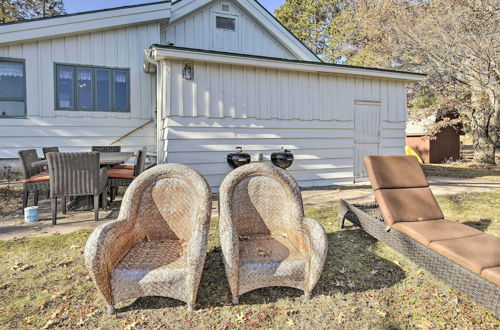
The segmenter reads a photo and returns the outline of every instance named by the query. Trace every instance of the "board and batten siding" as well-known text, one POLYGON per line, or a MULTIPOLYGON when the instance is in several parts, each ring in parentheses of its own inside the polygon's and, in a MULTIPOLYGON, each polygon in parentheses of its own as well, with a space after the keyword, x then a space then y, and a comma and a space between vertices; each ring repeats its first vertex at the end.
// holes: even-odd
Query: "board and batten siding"
MULTIPOLYGON (((48 146, 59 146, 64 151, 88 151, 90 145, 108 145, 119 138, 153 119, 156 103, 155 76, 143 72, 143 53, 145 48, 160 40, 160 23, 150 23, 58 38, 0 46, 0 57, 16 58, 25 60, 26 71, 27 119, 0 118, 0 158, 16 158, 18 150, 48 146), (126 68, 130 69, 130 112, 76 111, 67 111, 55 110, 55 100, 54 63, 59 63, 126 68)), ((116 144, 122 145, 124 150, 135 150, 144 145, 154 152, 155 148, 155 124, 150 122, 147 126, 116 144)))
POLYGON ((249 16, 234 1, 219 1, 206 6, 192 14, 170 23, 162 29, 162 43, 167 45, 172 43, 176 46, 200 49, 222 51, 290 59, 296 59, 296 57, 291 53, 275 38, 249 16), (215 16, 222 16, 236 19, 236 32, 221 31, 215 27, 215 16), (222 11, 223 5, 229 6, 229 12, 222 11))
POLYGON ((230 170, 226 162, 226 155, 240 145, 257 162, 260 154, 269 162, 271 153, 283 147, 292 151, 296 160, 289 170, 301 186, 317 186, 354 182, 354 110, 356 106, 370 106, 380 112, 379 154, 402 154, 404 150, 406 114, 406 89, 404 81, 312 72, 301 72, 286 70, 201 62, 194 62, 194 80, 185 80, 182 76, 183 61, 174 60, 161 61, 159 67, 162 76, 158 88, 160 113, 163 124, 158 134, 163 145, 161 159, 170 163, 183 163, 193 167, 206 176, 211 186, 217 188, 230 170))

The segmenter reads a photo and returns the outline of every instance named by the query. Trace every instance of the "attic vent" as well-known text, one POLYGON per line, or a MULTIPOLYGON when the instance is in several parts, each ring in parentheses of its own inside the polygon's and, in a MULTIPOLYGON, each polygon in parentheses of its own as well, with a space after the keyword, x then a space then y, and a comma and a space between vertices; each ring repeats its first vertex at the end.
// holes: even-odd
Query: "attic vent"
POLYGON ((229 4, 222 4, 222 11, 229 12, 230 9, 229 4))
POLYGON ((234 18, 230 18, 226 17, 216 16, 216 28, 221 29, 235 31, 236 27, 236 21, 234 18))

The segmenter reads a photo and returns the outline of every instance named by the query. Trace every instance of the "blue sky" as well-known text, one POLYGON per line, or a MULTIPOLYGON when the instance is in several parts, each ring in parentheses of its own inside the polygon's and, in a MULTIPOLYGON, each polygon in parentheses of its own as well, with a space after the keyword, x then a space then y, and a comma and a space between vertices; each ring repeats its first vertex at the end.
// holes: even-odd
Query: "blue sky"
MULTIPOLYGON (((151 2, 155 2, 159 0, 104 0, 64 0, 65 7, 67 12, 70 13, 93 10, 107 8, 138 4, 142 3, 151 2)), ((285 0, 260 0, 259 2, 266 7, 269 11, 273 13, 275 9, 281 5, 285 0)))

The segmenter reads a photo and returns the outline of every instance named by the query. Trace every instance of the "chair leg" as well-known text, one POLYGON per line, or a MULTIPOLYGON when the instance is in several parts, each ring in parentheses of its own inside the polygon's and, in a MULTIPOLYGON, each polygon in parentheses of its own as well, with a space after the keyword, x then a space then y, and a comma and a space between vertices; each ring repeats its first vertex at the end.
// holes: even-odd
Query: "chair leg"
POLYGON ((94 209, 95 221, 98 221, 99 207, 99 200, 100 194, 96 194, 98 195, 94 195, 94 209))
POLYGON ((107 209, 107 189, 108 188, 104 189, 101 196, 102 196, 102 209, 105 210, 107 209))
POLYGON ((52 220, 52 225, 56 225, 57 209, 57 197, 53 197, 55 198, 52 198, 51 202, 52 220))
POLYGON ((305 291, 304 292, 304 300, 310 300, 311 298, 311 292, 305 291))
POLYGON ((40 194, 39 190, 36 190, 34 194, 34 205, 37 206, 38 206, 39 198, 39 192, 40 194))
POLYGON ((65 215, 67 212, 67 203, 66 196, 63 196, 62 199, 62 213, 65 215))
POLYGON ((239 296, 233 296, 232 299, 232 304, 234 305, 238 305, 239 303, 239 296))
POLYGON ((28 203, 29 195, 29 191, 26 189, 24 189, 23 194, 23 205, 22 214, 24 214, 24 208, 26 208, 28 203))

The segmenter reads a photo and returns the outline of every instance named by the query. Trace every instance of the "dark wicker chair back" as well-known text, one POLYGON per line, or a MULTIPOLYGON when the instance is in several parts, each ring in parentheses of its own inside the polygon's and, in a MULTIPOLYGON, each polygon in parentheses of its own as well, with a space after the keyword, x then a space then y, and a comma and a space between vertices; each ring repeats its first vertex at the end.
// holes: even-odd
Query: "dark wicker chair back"
POLYGON ((71 196, 94 195, 99 193, 99 176, 100 168, 99 164, 100 156, 98 152, 81 152, 79 153, 51 153, 47 154, 50 179, 50 190, 51 198, 59 196, 71 196))
POLYGON ((121 152, 121 146, 92 146, 91 149, 91 151, 96 152, 121 152))
POLYGON ((59 148, 57 147, 43 147, 42 149, 44 156, 45 160, 47 158, 47 154, 50 152, 59 152, 59 148))
POLYGON ((24 179, 27 179, 36 174, 39 173, 39 169, 33 166, 32 163, 39 160, 37 153, 35 149, 29 149, 27 150, 22 150, 18 152, 18 154, 22 163, 24 179))
POLYGON ((134 170, 134 176, 138 176, 139 175, 144 171, 145 167, 145 161, 147 153, 147 149, 146 147, 142 147, 136 154, 136 156, 134 170))

